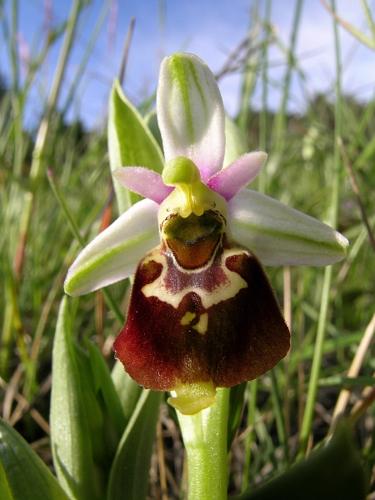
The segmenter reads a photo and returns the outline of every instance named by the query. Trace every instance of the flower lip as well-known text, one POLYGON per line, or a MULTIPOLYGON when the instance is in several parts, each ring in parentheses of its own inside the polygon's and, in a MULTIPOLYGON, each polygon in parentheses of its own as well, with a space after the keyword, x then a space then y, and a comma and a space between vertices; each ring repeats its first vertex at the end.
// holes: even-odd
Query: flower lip
POLYGON ((224 245, 209 265, 196 272, 179 268, 163 245, 155 248, 140 263, 135 276, 127 323, 115 342, 114 347, 117 357, 124 365, 129 374, 145 387, 160 390, 176 391, 183 399, 171 400, 184 413, 194 413, 213 403, 215 387, 229 387, 257 377, 274 366, 289 350, 289 331, 283 319, 270 285, 257 259, 243 248, 224 245))

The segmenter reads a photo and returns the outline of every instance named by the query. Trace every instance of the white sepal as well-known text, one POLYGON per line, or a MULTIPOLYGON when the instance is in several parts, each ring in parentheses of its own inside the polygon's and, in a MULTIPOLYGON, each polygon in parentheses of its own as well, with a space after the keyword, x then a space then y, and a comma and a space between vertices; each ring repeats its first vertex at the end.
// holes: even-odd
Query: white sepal
POLYGON ((348 240, 343 235, 316 219, 289 207, 274 199, 252 190, 243 189, 229 202, 230 218, 228 226, 231 231, 231 237, 254 253, 264 265, 274 266, 285 265, 305 265, 320 266, 332 264, 344 258, 348 244, 348 240))
POLYGON ((221 96, 214 76, 204 62, 192 54, 179 53, 164 59, 161 65, 157 95, 157 114, 160 131, 162 136, 164 152, 166 161, 182 156, 189 158, 198 166, 201 172, 202 179, 206 180, 223 166, 225 143, 224 129, 225 123, 224 109, 221 96))
POLYGON ((135 204, 123 214, 84 248, 69 269, 64 285, 65 293, 75 296, 90 292, 127 278, 135 272, 137 264, 146 253, 159 243, 159 237, 157 219, 158 204, 150 200, 145 199, 135 204))

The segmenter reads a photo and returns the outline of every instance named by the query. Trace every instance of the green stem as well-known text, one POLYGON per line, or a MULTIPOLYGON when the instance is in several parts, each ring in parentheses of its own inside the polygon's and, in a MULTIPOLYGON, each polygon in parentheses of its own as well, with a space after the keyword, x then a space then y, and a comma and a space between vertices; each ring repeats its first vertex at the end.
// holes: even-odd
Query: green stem
MULTIPOLYGON (((261 93, 262 108, 259 117, 259 147, 261 151, 267 151, 268 118, 268 50, 269 44, 265 43, 262 48, 261 69, 262 95, 261 93)), ((270 38, 271 34, 270 26, 271 24, 271 0, 266 0, 265 8, 264 29, 264 34, 265 38, 270 38)), ((266 168, 263 167, 258 177, 258 187, 259 191, 264 192, 266 191, 266 181, 267 175, 266 168)))
POLYGON ((321 301, 321 306, 319 314, 319 318, 312 365, 306 403, 300 434, 300 446, 298 458, 302 458, 306 451, 311 430, 317 393, 321 366, 323 354, 327 320, 332 271, 332 267, 330 266, 325 269, 321 301))
MULTIPOLYGON (((256 72, 253 67, 257 67, 259 58, 259 52, 254 50, 254 53, 249 56, 246 62, 246 68, 244 73, 240 95, 241 97, 240 109, 238 119, 238 124, 241 129, 242 130, 246 131, 250 110, 250 105, 251 97, 254 91, 256 82, 256 72)), ((256 41, 259 35, 258 8, 258 2, 254 5, 254 10, 251 15, 252 23, 255 18, 255 21, 249 31, 248 38, 248 42, 249 46, 256 43, 256 41)))
POLYGON ((51 121, 51 114, 55 111, 57 103, 63 83, 68 60, 71 52, 78 24, 78 19, 83 5, 82 0, 74 0, 68 22, 65 37, 56 69, 53 79, 50 92, 47 103, 47 107, 45 116, 42 120, 37 133, 31 166, 30 175, 31 180, 34 182, 39 178, 43 170, 43 162, 49 129, 51 121))
POLYGON ((188 500, 227 500, 227 464, 227 426, 230 389, 217 389, 216 400, 212 406, 192 416, 183 415, 177 412, 187 454, 188 466, 188 500))
MULTIPOLYGON (((267 122, 268 100, 268 49, 269 45, 265 43, 262 48, 262 64, 261 71, 262 91, 261 98, 262 104, 262 108, 259 117, 260 117, 259 130, 260 128, 259 141, 259 145, 260 149, 265 151, 267 148, 267 122)), ((271 0, 266 0, 265 7, 265 16, 264 23, 265 27, 264 32, 265 37, 269 38, 271 33, 270 29, 271 19, 271 0)))
POLYGON ((88 62, 93 51, 94 47, 106 18, 110 6, 110 2, 108 0, 104 2, 96 23, 93 28, 91 36, 88 42, 84 53, 81 61, 78 67, 72 84, 70 88, 61 111, 61 118, 62 120, 65 116, 72 103, 78 87, 81 82, 83 76, 88 62))
POLYGON ((373 17, 371 11, 367 2, 367 0, 361 0, 361 3, 363 11, 364 11, 367 22, 371 30, 373 41, 374 45, 375 43, 375 25, 373 17))
POLYGON ((11 22, 12 28, 11 33, 10 54, 12 74, 12 87, 16 93, 18 92, 19 82, 19 69, 18 46, 17 36, 18 32, 18 25, 19 9, 18 0, 12 0, 11 17, 11 22))
MULTIPOLYGON (((318 387, 320 372, 324 349, 324 345, 327 323, 332 275, 332 267, 328 266, 325 270, 321 300, 316 341, 305 410, 303 418, 300 436, 300 446, 298 458, 302 458, 306 451, 311 430, 318 387)), ((330 223, 334 228, 337 224, 340 181, 340 152, 339 147, 342 127, 341 104, 341 65, 340 46, 338 32, 337 22, 334 16, 333 21, 335 47, 336 73, 336 88, 335 117, 333 173, 333 180, 331 204, 330 223)), ((335 13, 335 1, 332 0, 332 9, 335 13)))
POLYGON ((297 39, 298 29, 300 25, 300 19, 302 10, 303 0, 297 0, 295 9, 292 29, 288 55, 287 68, 285 74, 283 86, 283 91, 279 110, 275 118, 274 141, 274 151, 281 154, 285 143, 284 139, 286 123, 287 105, 288 104, 290 87, 293 70, 295 69, 295 52, 297 39))

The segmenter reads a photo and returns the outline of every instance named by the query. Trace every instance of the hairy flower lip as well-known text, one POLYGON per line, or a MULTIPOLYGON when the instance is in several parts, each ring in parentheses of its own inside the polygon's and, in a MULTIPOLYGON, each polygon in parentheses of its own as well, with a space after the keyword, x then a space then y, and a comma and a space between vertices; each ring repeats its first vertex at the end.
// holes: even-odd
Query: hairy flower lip
POLYGON ((288 352, 290 344, 290 335, 267 279, 257 259, 246 250, 230 246, 218 253, 208 269, 192 272, 185 269, 177 269, 170 257, 160 248, 154 249, 140 264, 136 273, 127 321, 114 346, 117 357, 123 362, 130 374, 143 385, 157 390, 176 390, 180 386, 212 381, 215 387, 230 387, 243 381, 253 379, 268 370, 288 352))

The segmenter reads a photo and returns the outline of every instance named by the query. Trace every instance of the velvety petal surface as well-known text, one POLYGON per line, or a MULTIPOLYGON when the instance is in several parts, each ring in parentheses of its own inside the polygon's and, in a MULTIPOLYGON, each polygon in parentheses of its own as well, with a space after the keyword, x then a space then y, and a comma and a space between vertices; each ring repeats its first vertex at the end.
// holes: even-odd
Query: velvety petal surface
POLYGON ((279 265, 327 265, 332 264, 344 258, 348 244, 347 239, 338 232, 320 221, 301 212, 291 208, 272 198, 251 190, 243 189, 229 202, 230 216, 228 226, 230 228, 233 239, 252 251, 264 265, 274 266, 279 265))
POLYGON ((196 56, 189 54, 177 54, 164 59, 161 65, 157 97, 157 113, 159 126, 162 137, 165 157, 167 161, 180 156, 188 157, 199 167, 203 180, 206 180, 222 167, 225 147, 225 138, 224 133, 225 119, 222 99, 214 77, 205 63, 196 56))
POLYGON ((214 387, 229 387, 257 377, 274 366, 289 350, 289 333, 271 288, 259 262, 251 253, 241 248, 223 248, 209 266, 191 272, 178 267, 169 252, 165 252, 162 246, 153 250, 140 264, 136 273, 126 325, 116 340, 114 346, 116 355, 130 375, 142 386, 157 390, 176 390, 187 384, 210 384, 214 387))
POLYGON ((145 167, 123 167, 115 170, 113 174, 115 178, 119 181, 122 186, 144 197, 154 201, 159 204, 169 195, 173 188, 166 186, 163 182, 161 175, 145 167))
POLYGON ((242 156, 225 168, 221 170, 211 177, 207 183, 209 187, 224 197, 227 201, 237 194, 240 189, 248 185, 257 175, 267 158, 267 154, 263 152, 251 152, 242 156))
POLYGON ((156 245, 159 241, 157 217, 158 205, 150 200, 142 200, 131 207, 83 249, 70 268, 64 284, 65 292, 70 295, 79 295, 93 291, 111 284, 128 277, 135 272, 136 267, 141 257, 156 245))

